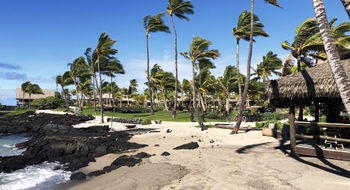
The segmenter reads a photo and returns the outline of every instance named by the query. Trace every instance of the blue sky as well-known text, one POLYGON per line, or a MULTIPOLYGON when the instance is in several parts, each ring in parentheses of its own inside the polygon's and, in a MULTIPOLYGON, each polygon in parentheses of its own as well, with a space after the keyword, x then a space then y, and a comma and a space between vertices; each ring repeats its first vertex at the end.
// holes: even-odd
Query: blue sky
MULTIPOLYGON (((117 76, 115 80, 120 87, 126 87, 131 79, 136 78, 139 83, 139 93, 147 87, 143 84, 146 80, 145 70, 146 64, 145 33, 142 22, 144 16, 164 12, 167 5, 167 0, 75 0, 1 0, 0 5, 0 103, 10 105, 15 105, 15 89, 28 79, 46 89, 55 89, 55 77, 68 69, 67 64, 83 54, 86 48, 96 46, 100 33, 107 32, 117 43, 114 47, 119 50, 117 56, 126 70, 126 74, 117 76)), ((189 15, 190 22, 174 18, 178 34, 178 52, 188 51, 193 36, 200 36, 213 42, 212 48, 218 49, 222 56, 215 61, 216 67, 213 73, 217 76, 222 74, 226 66, 235 64, 235 40, 231 32, 241 12, 245 9, 250 9, 250 0, 192 0, 194 7, 195 15, 189 15)), ((260 37, 254 45, 253 58, 253 65, 259 63, 264 55, 271 50, 279 55, 282 60, 288 56, 288 51, 281 49, 281 43, 285 40, 292 41, 295 33, 295 28, 306 19, 314 16, 312 0, 278 0, 284 9, 275 8, 261 0, 255 0, 255 12, 259 17, 270 37, 266 38, 260 37)), ((173 34, 152 33, 150 39, 150 46, 151 64, 160 64, 164 70, 173 72, 174 51, 173 46, 173 34)), ((339 0, 324 0, 329 18, 338 17, 338 23, 349 20, 339 0)), ((179 71, 180 79, 191 77, 190 64, 179 55, 179 71)), ((248 42, 241 42, 241 71, 245 73, 248 42)), ((165 21, 170 27, 170 16, 165 16, 165 21)))

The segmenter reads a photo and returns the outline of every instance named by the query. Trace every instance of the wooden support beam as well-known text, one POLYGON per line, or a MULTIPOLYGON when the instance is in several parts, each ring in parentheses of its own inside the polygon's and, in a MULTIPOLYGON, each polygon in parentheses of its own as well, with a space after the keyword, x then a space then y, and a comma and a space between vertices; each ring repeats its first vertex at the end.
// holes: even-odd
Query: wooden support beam
POLYGON ((309 126, 324 127, 342 128, 350 128, 350 124, 338 123, 330 123, 314 122, 299 121, 295 121, 295 125, 305 126, 309 126))
POLYGON ((335 159, 346 160, 350 161, 350 154, 349 150, 341 150, 327 149, 320 147, 316 146, 316 147, 311 145, 299 144, 296 148, 296 153, 302 155, 314 156, 318 157, 329 158, 335 159))
POLYGON ((296 140, 296 131, 294 122, 295 120, 295 104, 293 100, 290 106, 289 114, 290 128, 290 142, 292 154, 295 154, 296 140))
POLYGON ((350 139, 337 138, 333 137, 326 136, 320 135, 313 135, 315 136, 309 135, 298 135, 297 133, 296 137, 298 138, 307 139, 320 139, 329 140, 341 142, 345 142, 350 143, 350 139))

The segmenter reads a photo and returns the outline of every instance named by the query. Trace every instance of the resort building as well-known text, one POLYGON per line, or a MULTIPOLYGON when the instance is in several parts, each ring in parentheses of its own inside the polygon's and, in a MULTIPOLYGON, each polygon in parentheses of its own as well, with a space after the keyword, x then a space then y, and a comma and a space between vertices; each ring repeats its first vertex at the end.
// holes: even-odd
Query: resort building
POLYGON ((16 90, 16 94, 17 106, 25 107, 29 106, 29 102, 30 102, 36 99, 44 98, 52 96, 55 96, 55 92, 54 90, 46 89, 42 89, 42 92, 45 94, 31 94, 31 96, 29 99, 29 94, 27 93, 23 94, 23 90, 22 92, 21 88, 17 88, 16 90))

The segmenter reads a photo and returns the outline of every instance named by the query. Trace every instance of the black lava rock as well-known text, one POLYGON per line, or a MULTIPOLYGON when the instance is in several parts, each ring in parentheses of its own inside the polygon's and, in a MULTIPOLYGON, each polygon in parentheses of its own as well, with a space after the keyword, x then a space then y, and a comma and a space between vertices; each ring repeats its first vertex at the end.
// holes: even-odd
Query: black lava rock
POLYGON ((174 148, 174 150, 187 149, 195 149, 199 147, 198 143, 196 142, 189 142, 191 143, 184 144, 174 148))
POLYGON ((86 179, 86 175, 82 172, 79 172, 72 174, 70 177, 71 180, 85 180, 86 179))
POLYGON ((172 155, 170 153, 165 151, 165 152, 162 153, 161 156, 167 156, 172 155))

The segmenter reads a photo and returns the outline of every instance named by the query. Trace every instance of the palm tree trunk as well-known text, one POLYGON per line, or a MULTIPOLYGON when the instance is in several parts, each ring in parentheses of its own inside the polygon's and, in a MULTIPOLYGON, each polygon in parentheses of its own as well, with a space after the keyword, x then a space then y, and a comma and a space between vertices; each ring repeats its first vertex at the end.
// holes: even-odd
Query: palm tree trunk
POLYGON ((342 2, 347 13, 350 19, 350 0, 341 0, 341 2, 342 2))
POLYGON ((93 97, 94 101, 93 99, 94 105, 94 112, 96 115, 96 96, 95 89, 96 91, 95 84, 96 76, 97 75, 93 74, 93 97))
POLYGON ((162 89, 163 101, 165 107, 165 111, 168 111, 169 110, 167 104, 165 95, 165 91, 163 90, 162 89))
POLYGON ((113 84, 112 86, 113 78, 111 74, 111 84, 110 82, 111 86, 112 102, 112 110, 114 110, 114 104, 115 104, 113 92, 113 84))
MULTIPOLYGON (((22 98, 23 104, 23 108, 24 106, 24 100, 25 102, 24 97, 25 93, 23 93, 23 100, 22 98)), ((22 91, 23 91, 23 90, 22 89, 22 91)))
POLYGON ((313 0, 313 3, 316 17, 319 27, 323 43, 326 51, 328 63, 332 71, 335 82, 340 93, 341 98, 343 103, 345 107, 349 118, 350 118, 350 82, 347 76, 343 67, 340 63, 340 57, 335 44, 327 19, 325 8, 322 0, 313 0))
POLYGON ((240 39, 236 39, 237 43, 236 44, 236 61, 237 77, 238 87, 239 95, 239 99, 238 101, 239 103, 242 97, 241 81, 240 75, 239 56, 239 45, 240 39))
POLYGON ((151 114, 154 115, 153 104, 152 92, 151 87, 150 79, 149 68, 149 46, 148 39, 149 35, 147 32, 146 37, 146 41, 147 57, 147 73, 148 87, 150 95, 150 102, 151 114))
MULTIPOLYGON (((303 119, 303 103, 301 100, 299 103, 299 110, 298 121, 302 121, 303 119)), ((298 72, 301 72, 301 57, 299 54, 297 57, 297 66, 298 72)))
MULTIPOLYGON (((238 119, 235 126, 236 129, 239 129, 241 124, 243 115, 243 111, 245 107, 245 101, 247 96, 250 80, 250 74, 251 64, 253 45, 253 40, 254 22, 254 0, 251 0, 251 23, 250 36, 249 49, 247 65, 247 78, 246 83, 244 89, 243 96, 241 99, 239 106, 238 115, 238 119)), ((233 132, 235 131, 238 132, 235 129, 233 132)))
POLYGON ((177 46, 177 35, 173 19, 173 15, 171 15, 171 20, 173 28, 174 34, 174 38, 175 38, 174 42, 175 54, 175 91, 174 106, 172 116, 173 120, 176 116, 177 100, 177 94, 178 96, 177 92, 178 86, 177 80, 178 82, 178 67, 177 63, 178 59, 177 46))
POLYGON ((102 92, 102 82, 101 71, 99 59, 99 55, 98 54, 97 60, 98 64, 99 80, 100 80, 99 93, 100 106, 101 110, 101 122, 104 123, 104 114, 103 105, 102 98, 103 100, 102 95, 103 95, 102 92))
POLYGON ((229 113, 229 95, 227 95, 226 100, 226 111, 228 115, 229 113))
POLYGON ((192 62, 192 81, 193 97, 193 105, 197 119, 198 123, 201 128, 202 131, 206 130, 205 129, 205 127, 202 122, 198 111, 197 104, 196 96, 195 83, 195 72, 194 67, 195 63, 192 62))
POLYGON ((78 87, 75 80, 74 81, 73 80, 76 92, 76 103, 78 107, 80 107, 79 96, 78 87))
POLYGON ((203 112, 204 111, 206 111, 205 104, 204 106, 204 101, 203 97, 199 91, 199 96, 201 103, 203 112))

